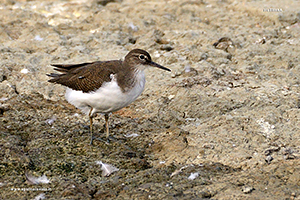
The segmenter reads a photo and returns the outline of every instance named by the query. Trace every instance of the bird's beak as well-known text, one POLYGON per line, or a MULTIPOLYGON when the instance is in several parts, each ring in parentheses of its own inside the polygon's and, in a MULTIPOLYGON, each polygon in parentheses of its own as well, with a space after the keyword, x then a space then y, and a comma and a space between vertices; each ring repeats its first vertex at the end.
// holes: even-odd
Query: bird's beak
POLYGON ((159 68, 164 70, 171 71, 170 69, 160 65, 152 61, 148 64, 151 66, 159 68))

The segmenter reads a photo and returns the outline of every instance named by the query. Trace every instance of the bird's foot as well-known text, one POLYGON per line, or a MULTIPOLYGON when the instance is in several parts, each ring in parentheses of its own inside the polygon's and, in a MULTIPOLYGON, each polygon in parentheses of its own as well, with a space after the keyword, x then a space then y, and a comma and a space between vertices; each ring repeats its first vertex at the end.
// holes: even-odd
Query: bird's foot
POLYGON ((93 140, 97 140, 102 142, 108 144, 112 142, 117 141, 117 139, 112 136, 107 137, 103 138, 94 137, 91 139, 90 144, 91 146, 93 142, 93 140))

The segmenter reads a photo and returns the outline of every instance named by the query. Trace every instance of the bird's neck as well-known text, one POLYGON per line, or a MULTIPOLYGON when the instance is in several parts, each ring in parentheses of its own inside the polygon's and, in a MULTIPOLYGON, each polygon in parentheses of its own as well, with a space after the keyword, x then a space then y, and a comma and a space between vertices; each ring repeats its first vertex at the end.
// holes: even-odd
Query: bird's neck
POLYGON ((137 85, 137 84, 141 86, 139 87, 144 87, 145 81, 144 67, 142 66, 133 66, 135 67, 130 66, 122 65, 128 68, 125 70, 120 71, 117 78, 118 84, 121 88, 124 93, 128 92, 129 91, 137 85), (130 70, 127 69, 129 68, 130 70))

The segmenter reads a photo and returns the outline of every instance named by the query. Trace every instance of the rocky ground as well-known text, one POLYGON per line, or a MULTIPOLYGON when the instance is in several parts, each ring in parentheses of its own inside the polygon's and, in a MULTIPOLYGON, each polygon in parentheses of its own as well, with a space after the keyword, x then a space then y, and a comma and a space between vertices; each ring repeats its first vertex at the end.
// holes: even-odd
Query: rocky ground
MULTIPOLYGON (((299 85, 300 77, 300 21, 299 2, 291 0, 283 4, 278 0, 246 1, 150 0, 84 1, 23 1, 5 0, 0 4, 0 56, 0 199, 216 199, 300 199, 300 89, 299 85), (142 48, 150 53, 154 61, 171 69, 172 73, 155 69, 146 69, 147 82, 145 91, 135 102, 110 116, 110 128, 113 138, 108 142, 96 140, 93 146, 89 145, 90 138, 88 117, 66 102, 64 95, 65 87, 48 83, 46 73, 54 72, 50 63, 79 63, 88 61, 118 59, 123 57, 133 48, 142 48), (98 161, 118 168, 110 174, 104 174, 98 161)), ((95 134, 105 140, 103 115, 95 119, 95 134)))

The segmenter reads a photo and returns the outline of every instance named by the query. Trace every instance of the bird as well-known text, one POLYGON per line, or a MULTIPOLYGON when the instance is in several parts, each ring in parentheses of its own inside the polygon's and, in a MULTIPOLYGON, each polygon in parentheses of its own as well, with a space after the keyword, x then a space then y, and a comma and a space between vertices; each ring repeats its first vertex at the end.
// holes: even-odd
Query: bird
POLYGON ((163 70, 170 71, 170 69, 163 66, 152 61, 150 54, 146 51, 141 49, 133 49, 126 55, 124 60, 97 61, 78 64, 51 64, 58 73, 45 74, 52 78, 47 81, 49 82, 66 86, 66 91, 65 96, 66 100, 84 113, 89 116, 91 138, 90 142, 91 146, 93 142, 93 118, 99 113, 104 115, 106 127, 106 137, 109 138, 109 114, 119 110, 127 106, 139 97, 145 88, 145 75, 144 70, 149 67, 159 68, 163 70))

